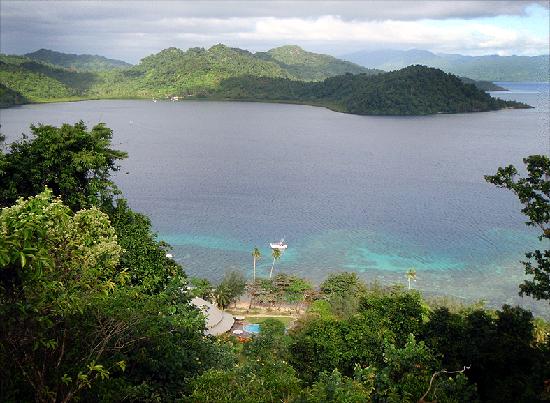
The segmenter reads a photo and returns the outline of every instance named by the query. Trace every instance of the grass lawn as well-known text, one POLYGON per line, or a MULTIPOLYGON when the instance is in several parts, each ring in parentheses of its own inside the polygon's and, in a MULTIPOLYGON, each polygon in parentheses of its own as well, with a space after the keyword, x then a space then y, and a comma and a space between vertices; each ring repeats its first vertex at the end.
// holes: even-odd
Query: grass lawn
POLYGON ((277 317, 279 316, 273 317, 264 317, 246 316, 245 320, 250 323, 258 323, 258 324, 263 322, 267 319, 273 319, 281 321, 285 326, 288 326, 293 319, 293 318, 289 316, 277 317))

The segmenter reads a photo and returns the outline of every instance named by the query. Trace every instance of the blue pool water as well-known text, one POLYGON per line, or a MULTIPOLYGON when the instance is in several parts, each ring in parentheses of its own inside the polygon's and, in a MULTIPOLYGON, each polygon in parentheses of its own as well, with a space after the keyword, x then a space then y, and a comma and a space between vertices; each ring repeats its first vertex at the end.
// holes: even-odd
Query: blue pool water
POLYGON ((243 326, 243 330, 248 333, 255 334, 259 334, 260 332, 260 324, 248 324, 243 326))

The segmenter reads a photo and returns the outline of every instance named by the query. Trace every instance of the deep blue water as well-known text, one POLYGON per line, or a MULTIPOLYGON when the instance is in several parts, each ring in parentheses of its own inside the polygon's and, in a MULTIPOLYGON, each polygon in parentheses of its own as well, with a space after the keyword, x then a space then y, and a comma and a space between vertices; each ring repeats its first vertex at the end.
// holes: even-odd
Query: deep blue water
MULTIPOLYGON (((536 109, 419 117, 368 117, 343 114, 316 107, 278 104, 185 101, 180 103, 112 100, 23 106, 0 111, 1 132, 13 139, 35 122, 54 124, 83 120, 90 125, 103 121, 114 130, 114 147, 130 152, 115 179, 134 208, 149 215, 161 238, 174 245, 173 254, 189 274, 219 279, 228 268, 239 268, 250 274, 252 269, 251 249, 260 247, 264 256, 259 263, 259 273, 267 273, 271 265, 268 243, 284 236, 290 246, 274 270, 300 274, 319 282, 331 271, 354 270, 369 280, 406 283, 405 272, 412 266, 419 272, 415 288, 469 300, 483 298, 492 303, 518 303, 517 285, 524 277, 519 261, 527 250, 537 245, 536 232, 527 228, 514 195, 486 183, 482 177, 507 164, 521 165, 521 159, 529 154, 549 152, 548 84, 500 83, 513 91, 492 94, 533 104, 536 109)), ((540 312, 548 305, 534 306, 540 312)))

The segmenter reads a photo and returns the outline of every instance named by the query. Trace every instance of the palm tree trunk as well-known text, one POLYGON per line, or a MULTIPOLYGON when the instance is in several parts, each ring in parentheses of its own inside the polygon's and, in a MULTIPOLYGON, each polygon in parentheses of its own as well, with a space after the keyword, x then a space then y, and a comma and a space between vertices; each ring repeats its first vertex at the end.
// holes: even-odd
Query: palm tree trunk
POLYGON ((271 279, 274 267, 275 259, 275 257, 273 260, 272 267, 270 271, 270 273, 269 278, 271 279))

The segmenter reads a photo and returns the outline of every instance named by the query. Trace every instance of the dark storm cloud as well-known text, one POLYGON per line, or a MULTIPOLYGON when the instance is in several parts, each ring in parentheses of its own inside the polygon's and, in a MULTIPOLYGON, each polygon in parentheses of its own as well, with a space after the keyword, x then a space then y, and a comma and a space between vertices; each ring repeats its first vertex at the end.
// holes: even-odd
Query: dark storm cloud
POLYGON ((96 2, 92 1, 67 1, 63 2, 53 1, 19 1, 15 2, 3 1, 3 12, 8 16, 29 17, 29 11, 33 11, 45 18, 74 21, 103 19, 111 16, 131 20, 157 19, 175 15, 187 17, 212 18, 255 17, 303 18, 330 15, 340 16, 344 19, 364 19, 379 20, 392 19, 401 20, 487 17, 501 15, 520 15, 525 13, 525 8, 531 4, 538 4, 548 8, 548 2, 544 1, 363 1, 332 1, 325 2, 303 1, 192 1, 187 2, 169 1, 109 1, 96 2))

